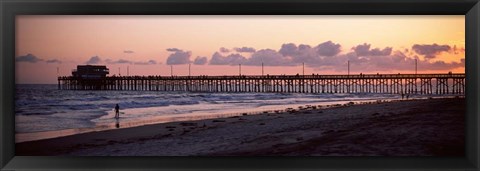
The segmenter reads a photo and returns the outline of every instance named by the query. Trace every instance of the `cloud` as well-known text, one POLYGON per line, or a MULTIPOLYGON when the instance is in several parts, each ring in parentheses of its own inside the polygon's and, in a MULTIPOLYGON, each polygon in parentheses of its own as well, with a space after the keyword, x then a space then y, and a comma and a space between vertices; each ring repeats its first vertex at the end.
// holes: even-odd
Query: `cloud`
POLYGON ((288 63, 284 60, 290 60, 288 66, 301 64, 307 62, 312 62, 312 60, 316 60, 319 56, 316 50, 317 49, 312 48, 308 45, 302 44, 298 45, 298 47, 293 43, 285 43, 287 44, 282 44, 281 49, 280 47, 279 53, 288 58, 280 59, 285 62, 281 63, 288 63))
POLYGON ((208 61, 207 57, 203 57, 197 56, 194 61, 193 63, 196 65, 205 65, 208 61))
POLYGON ((301 51, 303 51, 311 48, 311 46, 309 45, 301 44, 298 46, 298 50, 301 51))
POLYGON ((154 60, 142 61, 133 61, 122 59, 116 60, 106 59, 105 62, 109 64, 126 64, 143 65, 154 65, 158 63, 154 60))
POLYGON ((21 56, 17 56, 15 60, 17 62, 25 62, 36 63, 40 61, 43 61, 43 59, 41 59, 32 54, 26 54, 28 55, 21 56))
POLYGON ((234 50, 240 53, 245 53, 243 52, 248 53, 254 53, 256 50, 254 48, 248 47, 243 47, 241 48, 234 48, 234 50))
POLYGON ((124 50, 124 53, 131 54, 129 53, 134 53, 134 51, 130 50, 124 50))
POLYGON ((453 69, 461 67, 465 67, 465 59, 463 58, 458 62, 453 62, 447 63, 443 61, 436 61, 432 62, 425 60, 419 62, 418 65, 419 70, 423 69, 424 68, 431 70, 440 70, 453 69))
POLYGON ((340 44, 336 44, 331 41, 326 41, 316 46, 317 51, 320 56, 334 56, 340 53, 341 49, 340 50, 341 46, 340 44))
POLYGON ((112 61, 108 63, 115 64, 130 64, 133 62, 128 60, 122 59, 120 59, 116 61, 112 61))
POLYGON ((454 45, 452 51, 453 49, 453 52, 454 54, 465 53, 465 48, 464 47, 460 48, 459 47, 458 49, 456 45, 454 45))
POLYGON ((447 52, 450 51, 451 47, 448 45, 439 45, 435 43, 433 44, 415 44, 412 46, 412 50, 416 52, 417 54, 424 55, 426 59, 432 59, 436 57, 436 55, 437 55, 443 52, 447 52))
POLYGON ((169 55, 167 59, 167 65, 178 65, 191 63, 190 56, 191 56, 191 52, 189 51, 184 51, 180 49, 174 48, 170 48, 166 50, 174 53, 169 55))
POLYGON ((166 51, 172 52, 183 51, 177 48, 169 48, 165 50, 168 50, 166 51))
POLYGON ((224 47, 222 47, 218 50, 223 53, 227 53, 231 51, 230 50, 224 47))
POLYGON ((102 63, 102 59, 101 61, 100 57, 96 56, 91 57, 88 61, 84 62, 89 65, 93 64, 97 64, 102 63))
MULTIPOLYGON (((391 54, 392 53, 392 49, 391 47, 387 47, 382 50, 381 50, 378 48, 370 49, 371 45, 372 44, 363 43, 365 44, 360 45, 356 45, 358 46, 352 48, 358 56, 387 56, 391 54)), ((408 50, 407 51, 408 53, 408 50)))
POLYGON ((248 65, 261 66, 263 61, 265 66, 290 66, 294 65, 291 61, 289 57, 285 56, 278 52, 274 50, 270 49, 262 49, 252 54, 251 58, 247 59, 246 65, 248 65))
POLYGON ((338 71, 346 71, 347 67, 346 63, 350 60, 351 69, 355 71, 368 72, 377 72, 397 70, 400 71, 410 71, 414 70, 415 59, 418 60, 418 69, 421 70, 439 70, 452 69, 461 67, 465 67, 463 59, 458 62, 451 62, 447 63, 442 61, 419 60, 415 54, 412 55, 404 52, 409 52, 404 49, 395 51, 390 47, 382 48, 384 49, 376 48, 372 49, 370 44, 365 43, 355 46, 352 51, 345 54, 339 54, 329 57, 322 57, 318 58, 312 57, 312 60, 305 64, 308 66, 318 70, 327 69, 338 71))
POLYGON ((401 71, 410 71, 414 70, 415 59, 418 59, 418 70, 440 70, 453 69, 465 66, 465 59, 455 62, 434 61, 430 59, 423 60, 419 60, 418 53, 426 55, 433 54, 446 51, 451 52, 457 51, 460 53, 462 49, 454 47, 453 51, 449 51, 448 46, 444 45, 442 46, 434 44, 429 46, 420 45, 414 46, 410 49, 401 48, 400 50, 395 50, 391 47, 380 48, 371 46, 371 44, 365 43, 355 46, 349 51, 342 53, 341 44, 334 43, 331 41, 326 41, 314 47, 304 44, 297 45, 293 43, 283 43, 278 51, 271 49, 263 49, 253 52, 249 58, 243 56, 238 54, 223 55, 219 52, 214 53, 209 63, 211 65, 235 65, 242 64, 254 66, 260 66, 263 62, 265 66, 291 66, 300 65, 304 62, 306 66, 319 70, 332 70, 340 72, 347 71, 347 61, 350 61, 351 71, 368 72, 380 72, 396 70, 401 71), (434 53, 430 53, 429 48, 437 49, 434 53), (422 52, 412 53, 415 51, 420 51, 422 52))
MULTIPOLYGON (((341 51, 341 44, 336 44, 331 41, 326 41, 312 48, 310 45, 302 44, 298 45, 298 46, 293 43, 287 43, 282 45, 279 51, 280 54, 291 57, 291 61, 289 65, 298 65, 304 63, 310 63, 307 65, 320 65, 320 64, 324 57, 332 57, 339 54, 341 51)), ((286 59, 281 59, 284 60, 286 59)))
POLYGON ((45 60, 38 57, 32 54, 26 54, 28 55, 21 56, 17 56, 15 59, 16 62, 24 62, 35 63, 45 61, 43 62, 50 63, 57 63, 59 64, 63 62, 57 59, 53 59, 45 60))
POLYGON ((92 63, 95 64, 103 63, 112 64, 131 64, 132 62, 128 60, 123 59, 115 60, 110 59, 102 60, 99 58, 98 57, 98 62, 96 63, 92 63))
POLYGON ((56 59, 50 59, 52 60, 47 60, 46 63, 56 63, 61 64, 62 62, 60 60, 56 59))
POLYGON ((98 56, 94 56, 89 59, 89 60, 85 62, 88 65, 103 64, 107 63, 105 64, 116 64, 131 63, 130 61, 122 59, 116 60, 115 61, 111 59, 107 59, 103 60, 98 56))
POLYGON ((209 63, 211 65, 232 65, 245 64, 247 61, 247 59, 243 56, 239 54, 231 54, 227 56, 224 56, 219 53, 220 52, 215 52, 212 56, 212 57, 209 63))
POLYGON ((148 60, 150 61, 142 62, 134 62, 135 65, 154 65, 158 63, 154 60, 148 60))
POLYGON ((287 44, 282 44, 281 49, 280 47, 279 53, 280 53, 285 56, 291 56, 296 54, 298 50, 298 48, 295 44, 291 43, 285 43, 287 44))
POLYGON ((127 64, 144 65, 151 65, 157 64, 159 63, 154 60, 142 61, 133 61, 124 59, 120 59, 116 60, 108 59, 103 60, 99 57, 97 56, 93 56, 86 62, 85 63, 89 65, 98 64, 127 64))
POLYGON ((327 56, 329 57, 334 54, 338 54, 340 51, 340 47, 342 47, 338 44, 335 44, 330 41, 329 41, 322 43, 317 46, 312 48, 310 45, 302 44, 298 45, 298 46, 292 43, 283 44, 279 51, 282 55, 290 57, 290 61, 289 65, 299 65, 303 63, 310 63, 307 65, 314 65, 320 62, 322 58, 327 56))
POLYGON ((418 71, 427 70, 440 70, 453 69, 465 66, 465 63, 460 60, 460 62, 453 62, 447 63, 443 61, 419 60, 418 56, 409 56, 404 53, 400 51, 394 51, 390 55, 378 56, 366 56, 368 57, 360 56, 354 52, 344 55, 340 55, 336 57, 339 60, 330 64, 331 68, 337 71, 346 71, 346 66, 344 61, 350 60, 351 69, 362 72, 379 72, 396 70, 401 71, 413 72, 415 68, 415 59, 418 60, 418 71))
POLYGON ((318 54, 318 49, 316 48, 312 48, 312 47, 308 45, 300 44, 298 47, 298 49, 295 55, 292 56, 292 62, 299 65, 299 64, 306 63, 314 64, 321 60, 322 56, 323 55, 318 54))

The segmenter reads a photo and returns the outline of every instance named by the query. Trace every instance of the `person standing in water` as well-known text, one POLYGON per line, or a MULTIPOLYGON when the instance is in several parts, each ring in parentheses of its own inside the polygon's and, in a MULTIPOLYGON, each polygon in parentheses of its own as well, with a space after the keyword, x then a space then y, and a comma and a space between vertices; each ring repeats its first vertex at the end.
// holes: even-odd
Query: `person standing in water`
POLYGON ((115 109, 115 118, 119 118, 119 106, 120 105, 116 104, 115 109))

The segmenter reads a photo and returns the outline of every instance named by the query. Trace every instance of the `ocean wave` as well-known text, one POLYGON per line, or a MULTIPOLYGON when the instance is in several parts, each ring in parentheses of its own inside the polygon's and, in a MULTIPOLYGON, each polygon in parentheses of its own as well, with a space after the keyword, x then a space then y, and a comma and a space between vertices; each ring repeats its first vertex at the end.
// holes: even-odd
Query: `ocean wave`
POLYGON ((21 119, 16 120, 18 129, 23 131, 56 130, 56 129, 86 127, 93 125, 97 122, 110 122, 114 107, 117 103, 122 111, 134 111, 128 115, 132 120, 139 119, 147 119, 154 116, 180 114, 196 112, 203 112, 224 111, 232 109, 250 109, 265 106, 276 106, 322 102, 343 101, 347 99, 356 100, 360 100, 384 98, 393 98, 393 95, 381 94, 365 94, 360 93, 352 94, 311 94, 289 93, 201 93, 179 92, 143 91, 87 91, 65 90, 57 90, 55 85, 17 85, 15 100, 15 106, 16 116, 21 119), (39 123, 28 124, 37 120, 39 123), (151 108, 156 110, 145 110, 151 108))

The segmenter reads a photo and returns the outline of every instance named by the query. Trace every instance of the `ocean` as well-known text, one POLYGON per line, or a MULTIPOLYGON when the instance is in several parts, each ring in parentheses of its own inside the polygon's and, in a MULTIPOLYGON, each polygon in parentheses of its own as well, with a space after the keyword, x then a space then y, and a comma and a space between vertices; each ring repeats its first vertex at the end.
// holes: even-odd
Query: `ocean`
POLYGON ((368 94, 364 93, 348 94, 312 94, 290 93, 204 93, 182 92, 138 91, 91 91, 69 90, 58 90, 56 85, 32 85, 20 84, 16 86, 15 107, 15 122, 16 142, 21 142, 62 136, 102 130, 123 128, 163 122, 194 120, 238 115, 244 113, 257 113, 268 110, 281 110, 291 107, 295 108, 301 105, 320 105, 343 104, 350 102, 402 99, 399 94, 368 94), (120 120, 114 118, 114 108, 117 103, 120 107, 120 120))

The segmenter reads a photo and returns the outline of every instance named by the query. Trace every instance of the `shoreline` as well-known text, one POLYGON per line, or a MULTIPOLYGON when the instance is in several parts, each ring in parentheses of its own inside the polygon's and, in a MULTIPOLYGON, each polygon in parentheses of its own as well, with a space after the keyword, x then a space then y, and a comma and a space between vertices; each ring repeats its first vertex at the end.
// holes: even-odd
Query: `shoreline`
MULTIPOLYGON (((384 101, 382 102, 401 101, 404 99, 388 98, 382 99, 364 99, 342 100, 317 102, 296 104, 265 106, 260 106, 254 109, 239 109, 231 110, 228 112, 202 113, 200 112, 158 116, 147 120, 127 121, 120 121, 129 118, 120 118, 120 120, 112 121, 108 123, 102 123, 92 127, 74 128, 59 130, 33 132, 15 133, 15 143, 19 143, 57 138, 86 133, 128 128, 143 126, 148 125, 173 122, 192 121, 221 118, 237 116, 241 116, 245 114, 252 115, 262 114, 266 112, 285 112, 290 108, 296 108, 300 106, 322 106, 322 108, 327 108, 347 104, 352 102, 356 105, 371 102, 384 101)), ((411 98, 410 100, 426 99, 433 98, 455 98, 459 96, 435 96, 431 97, 423 96, 411 98)), ((111 114, 106 114, 113 119, 113 111, 111 114)))
MULTIPOLYGON (((305 107, 308 106, 318 106, 324 108, 328 108, 353 102, 355 104, 360 104, 368 102, 374 102, 379 100, 373 100, 358 99, 354 100, 342 100, 296 104, 289 104, 278 107, 282 105, 264 106, 253 109, 243 109, 230 110, 230 112, 210 113, 197 113, 199 112, 154 117, 154 118, 147 121, 143 120, 126 122, 122 122, 118 120, 114 122, 97 125, 93 127, 75 128, 59 130, 20 133, 16 134, 16 143, 28 142, 33 141, 43 140, 87 133, 119 129, 131 128, 136 127, 157 124, 164 123, 196 121, 210 119, 217 119, 237 116, 250 115, 255 115, 274 112, 285 112, 289 109, 301 106, 305 107)), ((392 101, 392 99, 383 99, 380 101, 392 101)), ((113 113, 111 115, 109 118, 113 119, 113 113)), ((125 119, 121 117, 120 120, 125 119)))
MULTIPOLYGON (((57 138, 25 142, 16 144, 17 155, 142 155, 239 155, 294 155, 303 151, 296 148, 318 141, 322 141, 329 138, 328 134, 348 135, 345 131, 354 125, 358 127, 369 126, 364 122, 369 122, 373 119, 384 119, 388 120, 388 116, 402 115, 408 108, 401 105, 410 105, 417 106, 424 103, 443 103, 451 101, 459 101, 464 104, 464 98, 435 98, 431 99, 397 100, 356 103, 350 103, 342 105, 322 106, 300 106, 296 109, 278 110, 271 112, 262 112, 258 114, 250 114, 202 120, 159 123, 149 125, 79 134, 57 138), (174 144, 170 150, 165 151, 146 148, 151 144, 174 144), (211 137, 221 138, 223 142, 217 142, 216 138, 210 145, 211 137), (134 151, 127 150, 134 147, 142 148, 142 150, 134 151), (178 149, 182 143, 188 143, 182 146, 191 149, 178 149), (190 144, 185 139, 196 141, 190 144), (331 121, 340 121, 337 123, 331 123, 331 121), (323 124, 316 125, 316 121, 323 124), (396 110, 388 110, 389 107, 396 110), (259 144, 258 141, 266 141, 259 144), (105 148, 107 150, 98 150, 105 148), (231 134, 236 132, 239 134, 231 134)), ((337 155, 320 151, 319 155, 337 155)), ((460 150, 453 150, 456 155, 460 150)), ((300 154, 302 155, 318 155, 314 154, 300 154)))

